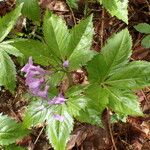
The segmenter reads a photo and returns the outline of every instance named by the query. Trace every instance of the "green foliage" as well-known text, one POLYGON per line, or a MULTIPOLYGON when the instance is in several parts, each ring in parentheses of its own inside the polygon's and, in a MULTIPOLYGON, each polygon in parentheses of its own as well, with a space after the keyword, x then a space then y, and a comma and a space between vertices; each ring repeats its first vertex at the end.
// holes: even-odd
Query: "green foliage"
POLYGON ((64 20, 63 20, 59 17, 58 16, 51 13, 47 11, 46 12, 44 20, 43 30, 45 39, 48 46, 51 51, 51 53, 55 56, 53 57, 58 57, 60 59, 65 59, 64 56, 65 58, 65 53, 67 46, 68 42, 69 32, 65 23, 64 20))
POLYGON ((25 115, 23 119, 23 126, 27 128, 29 128, 33 126, 35 126, 40 123, 42 123, 46 120, 47 116, 51 113, 50 112, 47 108, 47 103, 41 100, 38 100, 31 102, 28 107, 25 113, 25 115))
POLYGON ((14 39, 10 41, 6 41, 10 44, 16 48, 23 54, 25 58, 25 63, 29 57, 32 56, 36 63, 46 66, 48 66, 50 64, 56 64, 56 63, 53 59, 51 54, 49 52, 47 45, 37 40, 29 39, 14 39))
POLYGON ((65 150, 66 148, 66 144, 69 138, 69 136, 71 132, 73 129, 73 119, 71 115, 70 115, 66 106, 67 105, 59 105, 55 110, 53 113, 56 114, 58 114, 64 117, 64 121, 61 121, 63 122, 57 120, 52 116, 54 115, 50 116, 49 115, 47 128, 46 131, 47 129, 47 134, 48 138, 50 141, 55 150, 65 150))
MULTIPOLYGON (((112 37, 106 44, 102 49, 101 53, 96 56, 88 63, 87 68, 89 76, 90 82, 90 84, 99 84, 99 88, 101 87, 108 95, 108 97, 109 103, 107 104, 109 108, 110 108, 115 112, 126 115, 142 115, 142 112, 140 110, 138 102, 136 97, 131 90, 143 88, 147 86, 149 86, 150 82, 149 73, 150 67, 149 69, 150 64, 147 62, 143 61, 139 61, 129 62, 129 58, 131 54, 131 38, 127 30, 125 29, 112 37)), ((100 90, 99 92, 96 93, 100 93, 100 90)))
POLYGON ((146 48, 150 48, 150 35, 148 35, 143 39, 141 44, 146 48))
POLYGON ((141 33, 150 34, 150 25, 146 23, 139 23, 138 25, 134 26, 135 29, 141 33))
POLYGON ((2 49, 7 53, 11 55, 13 55, 17 57, 23 57, 23 54, 17 49, 8 43, 7 42, 3 42, 1 43, 0 44, 0 49, 2 49))
POLYGON ((16 71, 15 66, 13 62, 7 53, 2 49, 0 51, 0 61, 1 59, 0 66, 0 86, 4 86, 4 87, 12 92, 14 91, 15 87, 16 83, 15 85, 16 79, 16 71))
POLYGON ((68 108, 69 111, 71 115, 75 117, 80 115, 80 111, 85 109, 86 105, 87 107, 87 103, 88 99, 84 96, 80 95, 78 96, 70 97, 68 100, 67 104, 68 108))
POLYGON ((101 82, 105 80, 109 75, 113 73, 115 69, 120 68, 126 64, 127 64, 131 55, 131 42, 132 44, 131 38, 129 34, 128 30, 125 29, 108 40, 107 43, 102 49, 100 54, 95 56, 89 64, 88 62, 88 69, 87 67, 89 74, 89 79, 94 82, 98 81, 101 82))
POLYGON ((133 27, 136 29, 136 30, 142 33, 148 34, 148 35, 144 37, 141 43, 143 47, 144 46, 146 48, 150 48, 150 25, 146 23, 141 23, 133 27))
POLYGON ((108 103, 108 95, 106 91, 97 84, 93 84, 91 85, 85 90, 86 98, 86 108, 81 110, 79 113, 80 114, 76 117, 79 121, 89 123, 95 125, 99 125, 101 126, 102 124, 100 118, 103 111, 106 107, 108 103))
POLYGON ((109 102, 108 106, 114 111, 117 113, 127 115, 142 115, 142 113, 140 109, 137 96, 131 91, 129 90, 121 90, 113 88, 104 88, 108 91, 109 95, 109 102))
POLYGON ((69 71, 74 70, 79 68, 87 63, 95 54, 94 52, 90 50, 94 31, 93 30, 92 20, 92 16, 89 17, 81 22, 69 31, 67 27, 65 22, 59 17, 47 11, 46 10, 46 15, 45 13, 43 28, 44 36, 46 43, 42 43, 42 42, 29 39, 18 39, 10 41, 10 44, 14 46, 15 48, 19 49, 21 53, 23 53, 26 58, 30 56, 32 56, 36 63, 43 65, 59 65, 59 67, 62 67, 62 62, 66 61, 64 60, 69 60, 69 71))
POLYGON ((0 145, 8 145, 13 143, 17 140, 28 134, 28 131, 22 127, 23 126, 19 123, 18 123, 15 121, 9 118, 8 116, 4 115, 1 114, 0 117, 0 145))
POLYGON ((7 14, 2 18, 0 18, 0 41, 1 43, 8 34, 16 23, 17 20, 21 14, 22 4, 20 5, 14 10, 7 14))
POLYGON ((11 144, 13 145, 5 146, 4 150, 26 150, 26 149, 19 146, 16 146, 15 144, 11 144))
POLYGON ((17 3, 21 4, 19 3, 24 3, 22 11, 22 14, 29 18, 30 19, 34 21, 39 21, 40 17, 40 8, 38 2, 38 0, 17 0, 17 3))
POLYGON ((150 70, 148 69, 150 66, 149 62, 141 61, 134 61, 130 63, 122 68, 118 69, 117 72, 114 72, 105 83, 106 84, 110 85, 114 87, 121 88, 138 89, 143 88, 149 86, 150 86, 150 78, 147 77, 150 76, 150 70))
POLYGON ((112 1, 108 0, 99 0, 100 2, 112 16, 116 16, 118 19, 122 20, 126 23, 128 24, 128 8, 127 10, 128 6, 128 0, 110 0, 112 1))
MULTIPOLYGON (((24 115, 22 123, 18 123, 6 116, 0 115, 0 145, 6 145, 14 143, 16 140, 21 138, 28 133, 27 129, 39 125, 37 124, 45 123, 46 127, 46 133, 49 140, 55 150, 65 150, 70 134, 73 129, 74 118, 80 121, 96 125, 102 125, 100 118, 105 108, 109 108, 120 116, 135 115, 142 115, 134 90, 143 88, 150 85, 150 63, 143 61, 136 61, 130 62, 132 42, 131 37, 127 29, 121 31, 110 38, 102 49, 98 55, 89 49, 91 49, 94 31, 92 20, 92 15, 81 21, 71 29, 68 28, 64 20, 50 12, 46 11, 43 23, 43 33, 44 37, 42 42, 34 39, 14 39, 0 43, 0 86, 4 86, 11 91, 14 91, 15 87, 15 82, 16 70, 14 64, 9 55, 13 55, 17 57, 24 57, 25 62, 31 55, 36 63, 45 66, 48 72, 44 77, 45 82, 41 84, 41 90, 44 89, 45 84, 50 86, 48 97, 43 99, 38 95, 38 99, 35 94, 34 99, 29 105, 24 115), (82 67, 86 65, 89 84, 85 86, 79 85, 75 85, 69 80, 72 80, 72 71, 76 70, 82 67), (67 67, 63 66, 65 60, 69 60, 69 64, 67 67), (65 119, 59 120, 55 115, 59 115, 65 119), (49 103, 50 100, 59 101, 54 104, 49 103), (59 95, 63 94, 64 99, 59 95)), ((127 23, 127 7, 128 1, 114 0, 110 2, 106 0, 101 0, 101 2, 104 6, 111 14, 116 16, 127 23)), ((23 12, 26 16, 35 21, 39 20, 39 7, 36 0, 30 1, 24 1, 23 12)), ((9 14, 5 17, 11 22, 9 27, 3 27, 6 21, 4 16, 0 29, 1 30, 6 32, 0 33, 1 41, 4 39, 12 28, 21 12, 21 5, 11 12, 14 17, 14 21, 10 21, 9 14)), ((77 1, 71 1, 67 0, 69 7, 77 1)), ((143 32, 148 31, 148 25, 143 32)), ((15 146, 17 145, 12 145, 16 149, 21 149, 15 146)), ((40 75, 35 77, 38 81, 40 75)), ((17 1, 22 3, 22 0, 17 1)))
POLYGON ((73 8, 77 9, 78 7, 77 1, 79 0, 66 0, 67 4, 72 8, 73 8))
POLYGON ((15 24, 18 18, 21 14, 22 3, 21 5, 16 8, 16 9, 11 12, 7 14, 2 18, 0 20, 0 54, 0 86, 4 86, 7 89, 12 92, 14 92, 14 91, 16 84, 15 85, 16 79, 16 71, 15 66, 9 55, 13 55, 17 57, 22 57, 22 54, 14 47, 7 43, 1 41, 5 40, 4 39, 8 34, 11 30, 15 24))
POLYGON ((92 42, 93 35, 94 33, 92 21, 92 16, 91 16, 84 20, 83 20, 71 30, 70 35, 70 39, 67 51, 67 56, 70 63, 70 68, 68 69, 73 70, 78 69, 80 67, 84 65, 90 60, 91 60, 94 54, 94 52, 90 50, 92 42))
POLYGON ((92 16, 91 16, 86 19, 82 21, 69 32, 66 25, 64 21, 57 16, 52 14, 53 13, 46 12, 43 29, 46 42, 53 55, 53 56, 58 63, 60 63, 65 60, 69 60, 69 70, 74 70, 86 64, 86 62, 90 60, 93 57, 94 53, 95 52, 90 51, 90 49, 92 42, 93 33, 92 16))

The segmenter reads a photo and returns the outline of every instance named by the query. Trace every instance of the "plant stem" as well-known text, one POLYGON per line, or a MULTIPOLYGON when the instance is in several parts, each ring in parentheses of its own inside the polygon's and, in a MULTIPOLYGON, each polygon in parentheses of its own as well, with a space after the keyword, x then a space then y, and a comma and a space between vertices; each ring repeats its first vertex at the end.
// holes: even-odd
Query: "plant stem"
POLYGON ((71 76, 69 72, 65 73, 67 74, 67 76, 69 83, 69 87, 72 86, 73 86, 73 81, 71 76))

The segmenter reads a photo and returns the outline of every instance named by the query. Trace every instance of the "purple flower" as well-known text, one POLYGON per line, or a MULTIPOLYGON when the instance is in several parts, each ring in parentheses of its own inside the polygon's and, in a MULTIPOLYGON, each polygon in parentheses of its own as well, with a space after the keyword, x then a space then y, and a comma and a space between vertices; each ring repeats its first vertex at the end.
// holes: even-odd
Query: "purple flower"
POLYGON ((28 73, 28 72, 31 68, 32 66, 33 68, 33 64, 32 57, 29 57, 29 61, 28 62, 21 70, 23 72, 28 73))
POLYGON ((36 94, 38 95, 36 96, 39 96, 43 98, 47 98, 48 97, 48 93, 49 87, 50 86, 46 85, 44 90, 42 91, 43 90, 38 90, 36 94))
POLYGON ((56 97, 55 97, 48 102, 50 105, 55 104, 55 105, 58 104, 64 104, 66 100, 62 94, 60 94, 56 97))
POLYGON ((67 60, 66 59, 63 63, 63 67, 66 68, 68 68, 69 64, 69 61, 67 60))
POLYGON ((39 96, 43 98, 47 98, 48 94, 48 92, 49 86, 46 85, 44 89, 45 90, 42 90, 43 84, 44 86, 45 79, 45 75, 47 72, 39 66, 34 66, 33 64, 32 57, 30 57, 28 63, 20 70, 26 73, 25 75, 26 79, 25 82, 26 80, 26 85, 28 85, 29 89, 31 92, 33 94, 37 96, 39 96))
POLYGON ((26 79, 26 83, 29 87, 29 89, 35 89, 40 88, 41 84, 45 82, 43 81, 45 81, 43 77, 38 79, 39 78, 27 77, 26 79))
POLYGON ((54 117, 55 120, 59 120, 57 121, 63 122, 65 118, 63 118, 65 117, 57 114, 55 114, 54 117))

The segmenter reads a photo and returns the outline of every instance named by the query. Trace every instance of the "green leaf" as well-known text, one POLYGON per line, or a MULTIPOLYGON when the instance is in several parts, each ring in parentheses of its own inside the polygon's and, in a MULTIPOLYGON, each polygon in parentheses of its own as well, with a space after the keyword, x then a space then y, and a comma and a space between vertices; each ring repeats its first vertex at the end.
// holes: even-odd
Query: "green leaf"
POLYGON ((11 44, 13 46, 17 49, 25 56, 26 60, 31 56, 32 56, 35 62, 36 63, 46 66, 51 65, 49 64, 55 65, 56 63, 55 61, 49 53, 47 45, 37 40, 29 39, 14 39, 16 40, 7 41, 7 43, 11 44))
POLYGON ((140 23, 137 25, 133 27, 138 31, 142 33, 149 34, 150 34, 150 25, 146 23, 140 23))
POLYGON ((12 92, 13 92, 16 86, 16 71, 15 66, 13 62, 7 53, 2 49, 0 51, 0 86, 4 86, 4 87, 12 92))
POLYGON ((57 87, 61 82, 64 77, 65 73, 61 71, 57 71, 59 72, 53 73, 48 77, 48 82, 50 83, 51 87, 57 87))
POLYGON ((33 126, 35 126, 40 123, 42 123, 46 120, 48 115, 50 115, 50 110, 47 109, 47 107, 48 103, 45 101, 43 101, 39 99, 39 100, 34 101, 30 103, 25 113, 25 115, 23 119, 23 125, 25 128, 29 128, 33 126))
POLYGON ((114 70, 123 66, 128 63, 129 59, 131 55, 131 47, 132 45, 131 38, 127 29, 126 29, 116 34, 111 38, 110 38, 102 49, 100 54, 96 56, 88 63, 87 68, 89 75, 89 79, 92 81, 101 82, 105 80, 110 74, 114 72, 114 70))
POLYGON ((143 39, 141 44, 146 48, 150 48, 150 35, 148 35, 143 39))
POLYGON ((22 14, 26 16, 30 19, 34 21, 39 21, 40 17, 40 8, 38 2, 38 0, 17 0, 18 3, 21 4, 19 3, 24 3, 22 10, 22 14))
POLYGON ((118 68, 122 66, 128 62, 130 57, 132 53, 131 49, 132 45, 132 42, 131 37, 127 29, 125 29, 121 31, 110 38, 102 49, 101 52, 102 56, 103 55, 107 65, 109 66, 109 70, 112 70, 118 68))
POLYGON ((128 90, 121 90, 113 88, 106 88, 109 93, 109 102, 108 106, 114 111, 121 114, 130 115, 142 115, 142 111, 140 109, 137 96, 132 92, 128 90))
POLYGON ((20 5, 14 10, 4 16, 5 17, 0 18, 0 41, 1 43, 8 34, 16 23, 17 20, 21 14, 22 4, 20 5))
POLYGON ((3 150, 27 150, 25 148, 18 146, 14 144, 6 146, 5 145, 5 149, 3 150))
POLYGON ((112 1, 108 0, 103 0, 101 1, 103 5, 106 9, 112 16, 116 16, 118 19, 123 20, 127 25, 128 23, 128 8, 127 10, 128 6, 128 0, 110 0, 112 1))
POLYGON ((78 85, 76 85, 71 87, 66 91, 65 96, 68 97, 73 97, 78 96, 82 94, 82 91, 83 93, 85 88, 86 90, 86 86, 78 85))
POLYGON ((43 29, 45 40, 51 52, 54 56, 54 57, 58 57, 58 62, 59 60, 60 59, 65 60, 66 54, 66 49, 68 44, 69 32, 67 28, 66 23, 59 17, 58 16, 51 13, 47 11, 45 15, 43 29))
POLYGON ((105 83, 107 85, 108 85, 119 88, 126 89, 124 88, 135 89, 140 89, 145 87, 150 86, 150 63, 145 61, 133 61, 124 67, 119 69, 113 74, 109 77, 105 83))
POLYGON ((97 84, 94 84, 90 85, 86 91, 86 96, 93 100, 93 101, 96 105, 95 109, 96 108, 101 114, 103 111, 106 107, 108 103, 108 94, 106 90, 99 85, 97 84))
POLYGON ((75 116, 75 117, 78 121, 88 123, 94 125, 100 125, 100 126, 102 125, 101 120, 101 114, 99 110, 97 109, 97 105, 91 98, 90 102, 89 100, 85 109, 81 109, 78 116, 75 116))
MULTIPOLYGON (((86 96, 84 96, 82 101, 79 104, 78 100, 73 102, 75 103, 74 104, 72 108, 72 113, 78 113, 73 116, 79 121, 89 123, 94 125, 98 125, 102 126, 101 119, 101 115, 104 109, 108 103, 108 96, 107 91, 103 89, 97 84, 92 84, 94 85, 90 85, 84 92, 86 96), (76 112, 77 111, 79 112, 76 112)), ((79 96, 80 98, 80 95, 79 96)))
POLYGON ((88 63, 87 65, 88 77, 91 83, 92 82, 97 82, 99 83, 103 81, 104 79, 104 78, 108 72, 107 70, 109 70, 109 66, 107 65, 105 60, 103 56, 104 55, 99 54, 97 55, 89 62, 88 63))
POLYGON ((5 115, 0 114, 0 145, 8 145, 13 143, 17 140, 23 137, 28 134, 28 131, 22 127, 23 126, 19 123, 18 123, 7 116, 5 115))
POLYGON ((69 64, 69 69, 72 70, 78 69, 80 67, 84 65, 90 60, 91 60, 94 54, 94 52, 90 50, 92 43, 93 36, 94 32, 92 20, 92 16, 91 16, 84 20, 83 20, 71 30, 70 40, 69 43, 67 51, 67 56, 70 63, 69 64))
POLYGON ((78 3, 77 5, 78 0, 66 0, 67 4, 72 8, 73 8, 77 9, 78 7, 78 3))
POLYGON ((80 112, 82 110, 84 110, 87 105, 88 100, 89 101, 87 97, 80 95, 79 96, 75 96, 75 97, 68 98, 67 103, 67 107, 71 115, 75 117, 80 115, 79 111, 80 112))
POLYGON ((6 52, 11 55, 13 55, 17 57, 22 57, 23 55, 20 51, 11 45, 4 42, 3 42, 1 43, 0 44, 0 49, 2 49, 6 52))
POLYGON ((58 114, 64 117, 64 121, 62 121, 62 122, 55 119, 53 115, 48 117, 47 133, 48 138, 50 141, 50 142, 55 150, 65 150, 66 148, 66 144, 69 139, 69 136, 71 132, 73 129, 73 119, 72 117, 68 112, 66 105, 59 105, 55 110, 54 114, 58 114))

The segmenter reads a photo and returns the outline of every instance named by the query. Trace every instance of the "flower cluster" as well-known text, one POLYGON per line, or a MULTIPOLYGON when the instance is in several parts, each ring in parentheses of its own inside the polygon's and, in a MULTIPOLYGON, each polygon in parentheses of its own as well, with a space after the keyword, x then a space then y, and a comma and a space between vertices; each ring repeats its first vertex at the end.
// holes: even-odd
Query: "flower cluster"
POLYGON ((48 94, 49 85, 48 87, 48 85, 44 86, 45 84, 45 77, 46 71, 39 66, 34 66, 33 63, 32 58, 30 57, 28 62, 21 70, 21 71, 27 73, 25 74, 26 80, 26 86, 27 84, 31 93, 42 98, 47 98, 48 94))
MULTIPOLYGON (((48 93, 49 87, 50 86, 46 85, 45 78, 46 73, 47 75, 47 71, 43 69, 39 66, 37 66, 33 65, 32 57, 30 57, 28 62, 21 70, 21 71, 27 73, 25 74, 26 80, 26 84, 29 88, 30 92, 34 95, 48 100, 48 104, 51 105, 57 105, 64 104, 66 100, 64 97, 61 93, 57 96, 56 96, 52 99, 48 99, 48 93)), ((62 116, 58 114, 54 114, 53 117, 57 120, 61 122, 64 121, 64 116, 62 116)), ((67 68, 69 64, 69 62, 64 60, 63 67, 67 68)))

